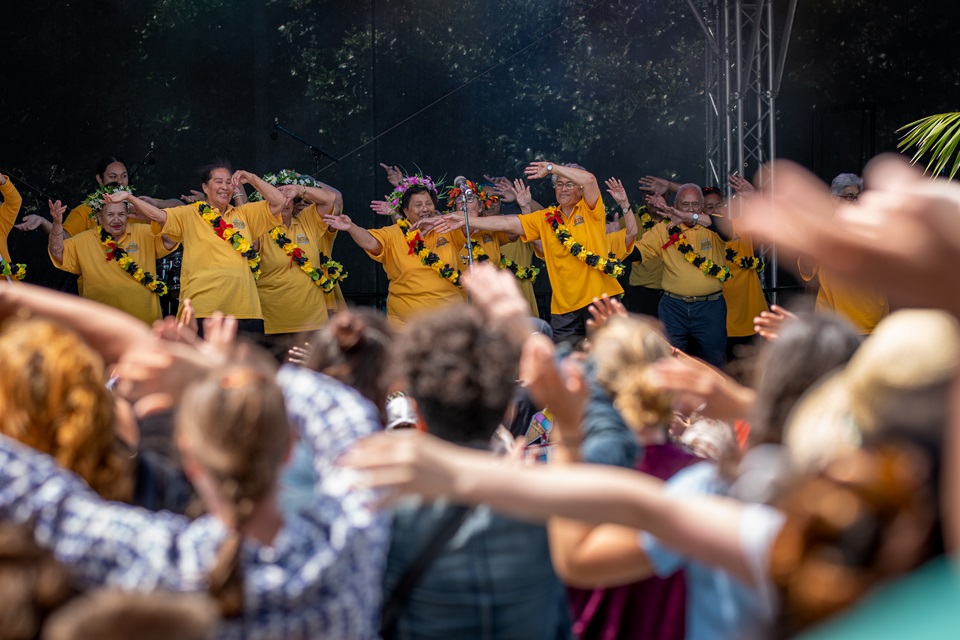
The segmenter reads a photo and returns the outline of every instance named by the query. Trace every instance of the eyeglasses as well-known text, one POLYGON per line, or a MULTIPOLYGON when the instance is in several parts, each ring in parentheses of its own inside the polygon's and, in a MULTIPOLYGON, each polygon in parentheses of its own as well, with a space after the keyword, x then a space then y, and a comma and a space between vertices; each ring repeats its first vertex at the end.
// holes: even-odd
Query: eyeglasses
POLYGON ((556 190, 559 191, 571 190, 577 187, 578 185, 572 182, 566 182, 566 183, 557 181, 554 186, 556 190))
POLYGON ((859 198, 859 194, 848 194, 844 195, 840 195, 839 197, 847 201, 852 202, 856 202, 859 198))

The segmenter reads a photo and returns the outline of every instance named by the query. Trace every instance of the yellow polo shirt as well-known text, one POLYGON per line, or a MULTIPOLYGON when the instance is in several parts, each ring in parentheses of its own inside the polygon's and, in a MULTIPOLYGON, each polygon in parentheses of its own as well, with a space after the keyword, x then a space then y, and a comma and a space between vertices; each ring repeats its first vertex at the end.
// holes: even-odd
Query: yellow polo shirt
MULTIPOLYGON (((734 277, 722 284, 723 294, 727 304, 727 335, 731 337, 747 337, 755 334, 753 319, 763 311, 769 310, 762 288, 759 276, 755 269, 744 269, 734 262, 725 262, 734 277)), ((726 247, 736 251, 739 258, 755 256, 752 241, 748 238, 741 237, 726 244, 726 247)))
MULTIPOLYGON (((106 252, 95 229, 86 231, 64 240, 63 259, 60 263, 51 257, 56 267, 68 272, 84 276, 83 297, 120 309, 149 324, 161 318, 161 312, 158 295, 150 291, 119 266, 115 260, 106 261, 106 252)), ((126 231, 117 244, 145 271, 156 276, 156 261, 172 252, 163 246, 162 238, 153 234, 150 228, 144 225, 128 225, 126 231)))
MULTIPOLYGON (((677 248, 677 242, 663 248, 670 239, 667 231, 669 223, 661 222, 645 233, 638 245, 643 261, 659 257, 663 260, 662 290, 681 296, 701 296, 710 295, 721 291, 722 285, 720 280, 703 272, 697 267, 687 261, 677 248)), ((716 233, 699 225, 689 229, 681 224, 683 233, 695 252, 721 266, 725 265, 725 243, 716 233)))
MULTIPOLYGON (((314 282, 273 239, 269 234, 261 235, 259 240, 262 274, 256 284, 262 308, 266 334, 294 333, 319 329, 328 321, 327 306, 323 291, 314 282)), ((292 218, 290 225, 284 229, 285 235, 304 251, 307 258, 315 268, 319 268, 319 249, 322 237, 327 233, 328 227, 319 217, 314 204, 292 218)))
MULTIPOLYGON (((655 257, 648 259, 644 258, 641 262, 635 262, 631 264, 629 280, 629 285, 633 287, 640 286, 658 290, 662 288, 663 270, 663 262, 661 257, 655 257)), ((653 229, 645 229, 639 215, 634 214, 637 220, 638 234, 638 242, 653 229)))
MULTIPOLYGON (((154 233, 167 235, 184 246, 181 270, 181 288, 179 316, 184 299, 190 298, 197 318, 208 318, 217 310, 240 319, 259 319, 263 317, 255 280, 245 258, 235 250, 230 242, 219 237, 210 224, 201 217, 195 204, 166 209, 167 219, 162 228, 157 224, 153 225, 154 233)), ((268 201, 262 201, 235 207, 229 205, 222 215, 226 223, 231 224, 251 243, 281 223, 281 218, 271 214, 268 201)))
MULTIPOLYGON (((515 242, 507 232, 499 232, 475 230, 472 234, 472 240, 474 244, 479 244, 488 257, 491 264, 498 266, 502 253, 502 247, 515 242)), ((468 260, 465 240, 460 252, 459 267, 462 270, 468 267, 468 260)))
MULTIPOLYGON (((851 322, 862 335, 870 334, 879 322, 890 313, 888 300, 883 293, 868 287, 856 287, 840 282, 828 271, 817 265, 810 274, 800 271, 801 278, 808 282, 818 275, 820 287, 817 297, 815 309, 818 312, 831 312, 839 314, 851 322)), ((798 258, 798 268, 800 263, 798 258)))
MULTIPOLYGON (((501 247, 501 255, 521 266, 528 268, 531 266, 534 253, 533 245, 523 242, 513 242, 501 247)), ((534 289, 534 282, 529 279, 523 280, 517 279, 517 283, 520 289, 531 308, 531 315, 534 317, 539 317, 539 312, 534 289)))
MULTIPOLYGON (((623 290, 615 278, 589 266, 571 254, 555 236, 545 217, 546 209, 527 214, 518 215, 523 230, 522 239, 526 242, 542 239, 544 258, 552 289, 551 313, 556 314, 568 313, 588 306, 593 300, 605 293, 611 296, 623 294, 623 290)), ((608 252, 607 248, 605 212, 601 197, 598 197, 594 207, 590 209, 583 198, 576 204, 569 216, 563 218, 563 223, 570 231, 572 238, 590 251, 606 259, 608 252)))
POLYGON ((9 252, 7 239, 16 221, 22 202, 22 198, 10 179, 7 175, 7 181, 2 185, 0 185, 0 194, 3 198, 3 202, 0 205, 0 255, 6 262, 13 262, 9 252))
MULTIPOLYGON (((381 264, 389 280, 387 303, 387 318, 397 326, 402 326, 413 316, 445 305, 465 301, 466 292, 442 277, 432 268, 424 265, 418 257, 411 254, 403 233, 399 226, 393 225, 369 231, 380 243, 383 249, 378 253, 367 252, 370 257, 381 264)), ((431 231, 423 237, 425 246, 437 254, 441 261, 459 268, 459 250, 466 243, 465 234, 457 230, 450 233, 441 235, 431 231)))

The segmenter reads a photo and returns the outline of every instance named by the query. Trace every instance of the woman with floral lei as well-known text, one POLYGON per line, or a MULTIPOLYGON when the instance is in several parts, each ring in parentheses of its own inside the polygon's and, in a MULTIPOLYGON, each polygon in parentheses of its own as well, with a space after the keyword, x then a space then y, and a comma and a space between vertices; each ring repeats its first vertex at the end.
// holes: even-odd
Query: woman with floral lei
MULTIPOLYGON (((575 164, 566 166, 543 161, 531 163, 524 171, 528 179, 541 179, 549 176, 553 178, 557 206, 521 215, 471 219, 471 230, 502 231, 517 234, 524 243, 542 239, 546 266, 552 289, 551 323, 556 341, 573 341, 586 336, 586 320, 591 318, 587 310, 593 300, 605 294, 615 296, 624 293, 616 279, 625 271, 624 265, 609 255, 606 231, 605 211, 598 182, 593 174, 575 164)), ((460 228, 464 223, 462 214, 449 214, 438 226, 438 231, 445 232, 460 228)))
POLYGON ((52 228, 48 240, 48 252, 55 266, 62 270, 79 275, 83 278, 82 296, 125 311, 150 325, 161 318, 160 296, 167 292, 167 285, 156 277, 156 261, 176 249, 177 243, 165 235, 155 236, 148 225, 128 225, 128 207, 123 201, 108 201, 108 196, 130 193, 129 188, 114 182, 102 187, 85 201, 96 215, 96 227, 64 239, 63 219, 66 208, 60 201, 48 203, 52 221, 52 228))
MULTIPOLYGON (((267 341, 277 354, 285 353, 290 347, 295 336, 305 331, 314 331, 325 325, 328 319, 327 296, 333 293, 344 274, 340 265, 331 261, 321 262, 328 256, 323 251, 333 243, 326 238, 333 233, 321 218, 321 212, 328 215, 343 206, 340 192, 307 176, 290 171, 284 171, 276 175, 267 174, 262 178, 270 184, 279 183, 281 193, 291 198, 281 210, 282 223, 258 238, 262 275, 256 282, 263 312, 267 341)), ((249 198, 254 202, 262 199, 258 191, 249 198)))
POLYGON ((466 295, 459 285, 462 263, 458 252, 466 243, 466 236, 460 230, 441 234, 433 229, 439 206, 436 187, 429 177, 410 176, 403 178, 396 190, 388 196, 389 214, 398 214, 397 223, 378 229, 367 230, 354 224, 348 216, 341 214, 326 215, 322 218, 331 228, 347 232, 362 249, 374 260, 381 263, 390 282, 387 300, 387 317, 396 326, 402 326, 413 316, 443 305, 463 301, 466 295))
MULTIPOLYGON (((336 189, 308 175, 285 169, 276 174, 264 174, 263 179, 273 186, 293 185, 297 187, 293 202, 293 221, 301 220, 301 214, 307 209, 307 216, 316 220, 324 230, 321 236, 314 238, 313 248, 320 253, 311 259, 316 268, 332 280, 332 290, 325 284, 322 288, 328 314, 332 314, 346 309, 347 305, 340 286, 340 281, 345 280, 347 275, 340 263, 332 259, 332 248, 338 231, 328 228, 319 216, 343 207, 341 193, 336 189), (304 189, 316 189, 317 199, 299 196, 304 189)), ((266 308, 266 303, 261 294, 261 303, 264 307, 265 321, 269 333, 270 318, 265 317, 269 312, 266 308)), ((249 202, 261 201, 262 197, 256 190, 250 197, 249 202)), ((262 291, 262 280, 258 280, 258 290, 262 291)))
POLYGON ((281 223, 280 213, 289 198, 254 174, 241 170, 233 173, 226 163, 218 162, 200 169, 201 186, 206 200, 162 210, 127 192, 105 195, 109 202, 127 201, 142 215, 152 220, 154 233, 162 233, 184 244, 181 278, 180 315, 185 300, 190 299, 197 318, 207 318, 219 311, 239 319, 239 331, 257 339, 264 334, 263 314, 255 282, 261 273, 261 258, 253 243, 281 223), (235 188, 248 183, 260 192, 264 200, 235 207, 230 204, 235 188))

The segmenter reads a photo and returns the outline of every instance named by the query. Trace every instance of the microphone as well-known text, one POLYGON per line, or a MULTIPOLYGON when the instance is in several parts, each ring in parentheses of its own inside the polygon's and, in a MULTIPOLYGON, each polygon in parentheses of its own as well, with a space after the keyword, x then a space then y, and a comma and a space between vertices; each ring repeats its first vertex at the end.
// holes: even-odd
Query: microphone
POLYGON ((277 130, 279 126, 279 121, 278 117, 275 117, 272 131, 269 137, 273 140, 277 140, 278 138, 277 130))
POLYGON ((156 164, 156 159, 154 158, 155 148, 155 142, 151 141, 149 150, 148 155, 147 164, 152 166, 156 164))
POLYGON ((463 176, 457 176, 454 180, 455 186, 460 189, 462 194, 466 195, 469 194, 473 194, 473 192, 468 185, 466 178, 463 176))

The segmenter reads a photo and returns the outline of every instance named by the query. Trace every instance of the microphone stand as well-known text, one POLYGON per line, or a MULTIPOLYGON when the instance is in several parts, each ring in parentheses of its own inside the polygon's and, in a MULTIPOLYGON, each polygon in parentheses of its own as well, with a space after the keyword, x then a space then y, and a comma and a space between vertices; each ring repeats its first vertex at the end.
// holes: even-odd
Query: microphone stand
POLYGON ((148 151, 142 160, 131 170, 129 174, 129 178, 132 179, 135 175, 141 166, 149 161, 149 164, 154 164, 155 160, 151 161, 152 156, 155 152, 155 147, 154 142, 150 142, 150 147, 148 151))
POLYGON ((472 194, 471 189, 463 189, 462 192, 463 201, 462 206, 462 210, 464 217, 465 230, 467 241, 466 245, 468 262, 468 270, 472 272, 474 262, 472 248, 472 241, 467 204, 467 194, 472 194))
POLYGON ((15 173, 2 168, 0 168, 0 173, 11 177, 16 178, 17 182, 30 189, 44 198, 50 201, 55 199, 38 187, 31 184, 24 179, 21 174, 15 173))
POLYGON ((276 117, 273 126, 274 130, 282 132, 307 147, 313 154, 315 166, 314 177, 316 178, 320 171, 319 167, 321 158, 325 157, 331 160, 335 163, 339 163, 339 160, 295 133, 287 129, 280 123, 276 117))

